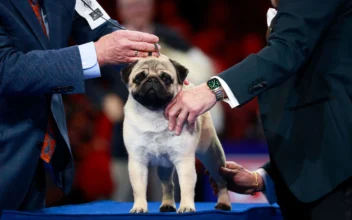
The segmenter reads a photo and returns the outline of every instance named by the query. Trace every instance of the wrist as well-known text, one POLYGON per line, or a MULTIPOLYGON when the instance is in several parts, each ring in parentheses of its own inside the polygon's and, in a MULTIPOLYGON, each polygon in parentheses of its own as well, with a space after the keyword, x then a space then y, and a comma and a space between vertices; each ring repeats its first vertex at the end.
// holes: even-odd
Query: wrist
POLYGON ((203 84, 204 89, 207 90, 209 95, 207 96, 211 97, 211 98, 213 102, 217 102, 217 99, 215 93, 205 84, 203 84))
POLYGON ((252 172, 252 173, 254 177, 253 185, 253 189, 251 194, 253 195, 257 192, 262 192, 264 189, 264 182, 262 176, 260 175, 255 171, 252 172))
POLYGON ((258 174, 258 185, 257 190, 258 192, 262 192, 263 191, 265 186, 264 184, 263 177, 262 179, 261 175, 258 174))
POLYGON ((224 90, 222 86, 221 85, 220 81, 216 78, 212 78, 206 82, 208 87, 214 95, 216 99, 216 101, 220 101, 224 100, 224 90))
POLYGON ((104 66, 105 64, 105 60, 103 54, 103 50, 102 52, 101 47, 99 41, 98 42, 94 42, 94 44, 96 52, 97 57, 97 61, 100 67, 104 66))

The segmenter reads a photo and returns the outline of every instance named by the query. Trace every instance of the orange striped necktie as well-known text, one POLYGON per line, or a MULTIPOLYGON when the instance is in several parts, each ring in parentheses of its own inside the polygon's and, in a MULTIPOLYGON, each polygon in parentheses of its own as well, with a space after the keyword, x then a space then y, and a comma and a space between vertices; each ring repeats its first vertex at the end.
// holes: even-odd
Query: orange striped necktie
POLYGON ((38 1, 39 0, 29 0, 29 2, 39 22, 40 23, 43 30, 46 36, 47 34, 47 30, 46 30, 44 22, 41 14, 41 10, 40 5, 38 1))
MULTIPOLYGON (((54 119, 50 110, 51 97, 48 97, 49 110, 48 117, 48 123, 46 133, 45 135, 40 157, 47 163, 50 163, 52 157, 56 146, 55 134, 54 123, 54 119)), ((29 2, 46 36, 47 36, 47 32, 41 13, 41 9, 38 0, 29 0, 29 2)))

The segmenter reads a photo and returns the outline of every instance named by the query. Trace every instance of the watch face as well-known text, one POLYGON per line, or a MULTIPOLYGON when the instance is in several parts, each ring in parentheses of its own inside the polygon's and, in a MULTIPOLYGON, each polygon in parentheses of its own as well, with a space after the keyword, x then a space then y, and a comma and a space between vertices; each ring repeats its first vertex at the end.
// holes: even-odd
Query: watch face
POLYGON ((218 79, 214 78, 212 79, 210 79, 207 83, 210 89, 213 89, 221 87, 221 85, 218 79))

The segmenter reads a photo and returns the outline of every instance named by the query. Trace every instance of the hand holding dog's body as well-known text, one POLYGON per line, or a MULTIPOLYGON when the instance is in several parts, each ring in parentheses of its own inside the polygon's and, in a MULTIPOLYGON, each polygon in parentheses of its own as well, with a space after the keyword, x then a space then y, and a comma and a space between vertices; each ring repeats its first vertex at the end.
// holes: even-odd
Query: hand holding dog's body
POLYGON ((191 124, 191 125, 195 123, 197 117, 211 109, 216 103, 216 98, 214 94, 208 87, 205 83, 187 91, 181 91, 175 98, 168 106, 165 111, 165 115, 169 122, 169 130, 171 131, 175 130, 176 135, 180 135, 180 134, 185 123, 191 124))
MULTIPOLYGON (((261 176, 262 175, 257 174, 257 181, 254 173, 246 169, 240 165, 234 162, 226 162, 226 166, 219 169, 219 174, 227 180, 227 185, 229 190, 240 194, 250 194, 263 191, 264 187, 264 182, 261 176), (258 186, 255 185, 258 180, 258 186)), ((216 183, 211 177, 210 180, 211 184, 214 194, 218 194, 218 188, 216 183)))

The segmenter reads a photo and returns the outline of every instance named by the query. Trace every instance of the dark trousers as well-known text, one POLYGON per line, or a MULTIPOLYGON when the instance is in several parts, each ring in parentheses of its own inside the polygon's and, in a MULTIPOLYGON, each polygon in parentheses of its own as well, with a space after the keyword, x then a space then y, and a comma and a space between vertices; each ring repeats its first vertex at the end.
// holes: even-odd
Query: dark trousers
MULTIPOLYGON (((32 210, 41 209, 45 207, 46 190, 48 185, 53 185, 53 178, 50 172, 45 169, 44 162, 42 159, 39 159, 35 174, 32 181, 29 191, 28 191, 25 199, 19 208, 19 210, 28 211, 32 210)), ((54 154, 51 160, 53 170, 59 172, 63 171, 69 162, 70 158, 70 153, 67 147, 65 147, 65 143, 63 138, 57 138, 57 146, 55 150, 54 154)), ((56 133, 56 137, 59 137, 60 133, 56 133)))
POLYGON ((29 211, 44 208, 45 206, 46 181, 45 171, 43 161, 40 159, 37 166, 36 171, 34 176, 29 190, 24 200, 18 210, 23 211, 29 211))
POLYGON ((304 203, 297 199, 291 192, 283 182, 283 181, 279 175, 275 175, 274 179, 278 202, 283 216, 285 220, 303 220, 307 219, 312 220, 352 220, 352 178, 345 181, 341 184, 335 189, 331 192, 318 200, 310 203, 304 203))

